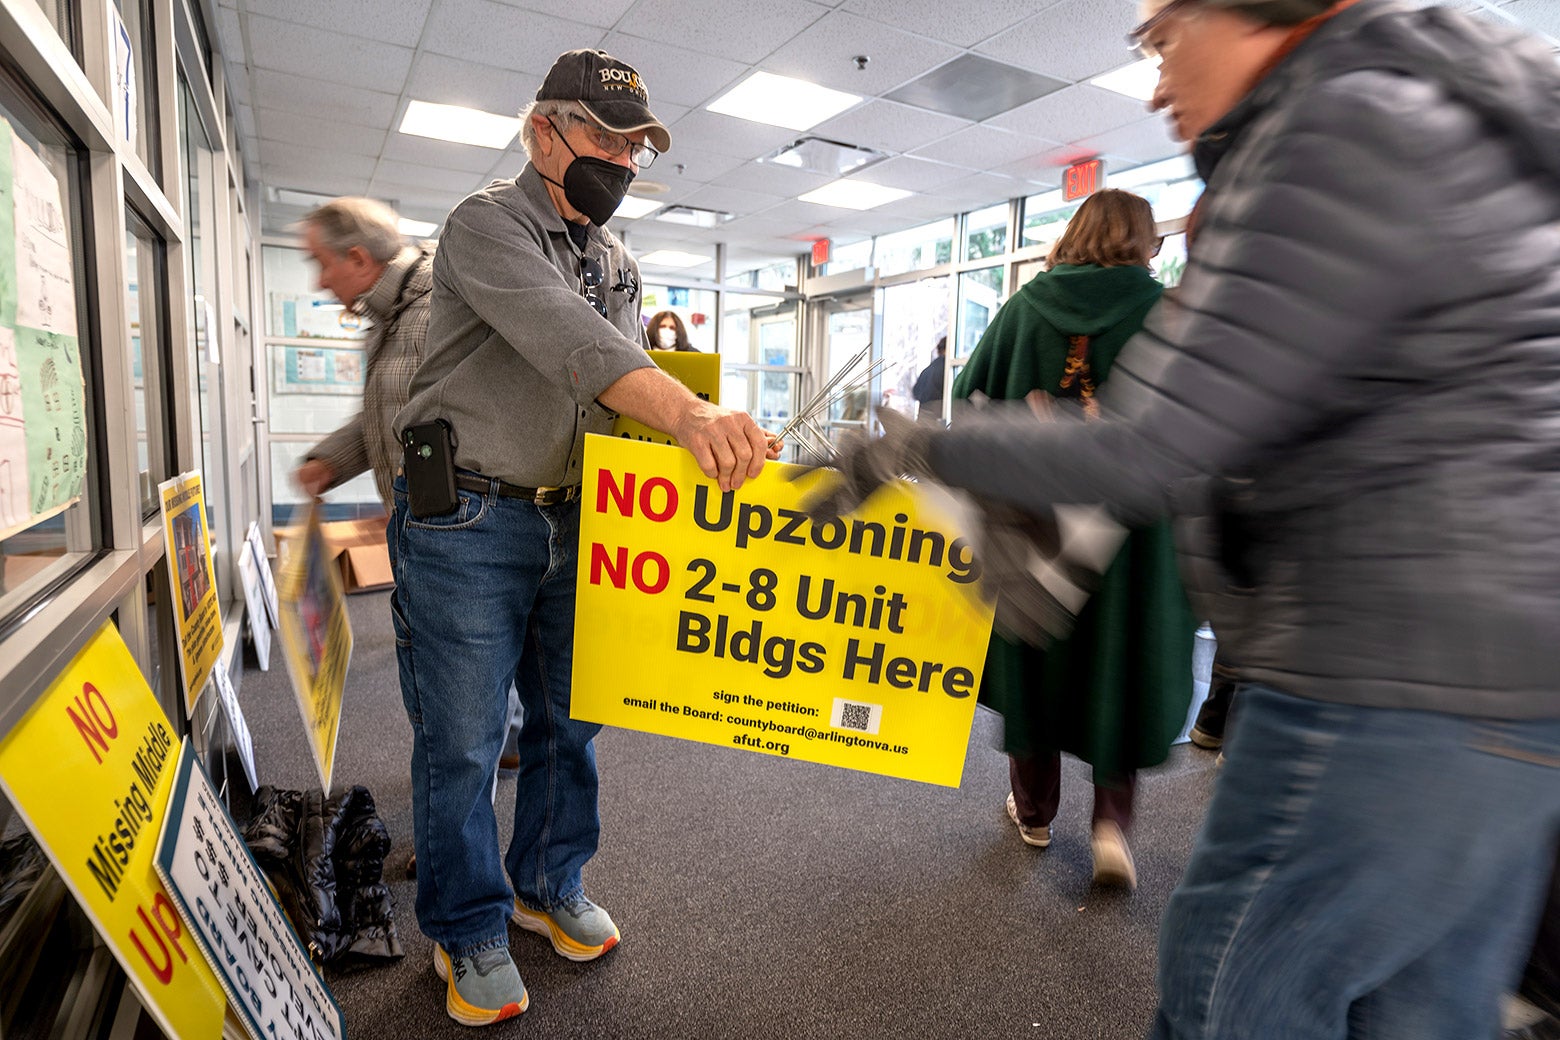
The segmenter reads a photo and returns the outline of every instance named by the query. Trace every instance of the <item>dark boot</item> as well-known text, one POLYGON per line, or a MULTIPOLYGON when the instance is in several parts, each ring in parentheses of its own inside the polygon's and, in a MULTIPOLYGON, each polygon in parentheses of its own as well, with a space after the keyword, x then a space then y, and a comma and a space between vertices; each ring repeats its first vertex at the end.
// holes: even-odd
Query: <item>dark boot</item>
POLYGON ((1209 693, 1199 710, 1196 720, 1189 734, 1190 740, 1198 747, 1212 751, 1220 750, 1223 744, 1230 710, 1236 686, 1236 679, 1233 671, 1223 666, 1216 656, 1213 664, 1209 693))

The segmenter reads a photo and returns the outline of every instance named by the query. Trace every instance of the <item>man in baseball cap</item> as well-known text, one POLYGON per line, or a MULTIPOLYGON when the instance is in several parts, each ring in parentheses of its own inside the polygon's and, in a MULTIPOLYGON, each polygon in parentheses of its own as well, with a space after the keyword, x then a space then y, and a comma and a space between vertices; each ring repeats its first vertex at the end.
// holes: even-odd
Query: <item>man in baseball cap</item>
POLYGON ((724 492, 757 475, 773 449, 750 415, 704 402, 653 364, 643 348, 639 267, 607 226, 635 175, 671 144, 669 133, 650 111, 645 83, 633 68, 598 50, 562 54, 523 116, 522 139, 530 160, 517 177, 495 182, 458 203, 446 220, 434 266, 429 323, 423 358, 394 425, 409 461, 395 481, 390 536, 397 582, 393 605, 403 696, 413 731, 412 778, 419 928, 434 941, 434 968, 445 982, 446 1011, 464 1025, 482 1026, 521 1014, 530 1000, 509 949, 508 921, 543 937, 566 960, 589 961, 613 950, 621 936, 610 914, 585 895, 582 869, 597 850, 600 829, 594 737, 600 726, 570 717, 580 492, 586 434, 608 434, 619 412, 673 435, 724 492), (506 732, 511 684, 522 703, 513 839, 502 857, 490 791, 506 732))

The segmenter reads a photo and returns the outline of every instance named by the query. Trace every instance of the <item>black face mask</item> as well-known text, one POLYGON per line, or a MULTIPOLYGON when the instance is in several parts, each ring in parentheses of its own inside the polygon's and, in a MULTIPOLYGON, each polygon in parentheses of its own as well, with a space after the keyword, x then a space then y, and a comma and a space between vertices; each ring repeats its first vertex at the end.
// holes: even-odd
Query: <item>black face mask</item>
POLYGON ((554 122, 554 131, 575 158, 565 171, 562 185, 544 176, 546 180, 561 188, 569 205, 583 214, 595 225, 602 226, 613 216, 626 194, 635 174, 630 168, 593 156, 581 156, 572 148, 554 122))

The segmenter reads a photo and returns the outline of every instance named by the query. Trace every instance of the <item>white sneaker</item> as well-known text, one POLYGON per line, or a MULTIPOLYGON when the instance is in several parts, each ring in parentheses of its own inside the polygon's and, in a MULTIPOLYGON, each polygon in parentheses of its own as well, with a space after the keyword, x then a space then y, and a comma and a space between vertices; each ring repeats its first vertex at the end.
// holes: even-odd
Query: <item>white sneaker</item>
POLYGON ((1018 830, 1023 841, 1031 846, 1044 848, 1051 843, 1050 826, 1041 826, 1031 827, 1022 824, 1019 819, 1014 795, 1010 792, 1006 800, 1006 808, 1007 814, 1018 830))
POLYGON ((1091 842, 1091 850, 1093 858, 1093 877, 1096 884, 1136 890, 1137 879, 1134 860, 1121 828, 1114 821, 1103 820, 1095 824, 1091 842))

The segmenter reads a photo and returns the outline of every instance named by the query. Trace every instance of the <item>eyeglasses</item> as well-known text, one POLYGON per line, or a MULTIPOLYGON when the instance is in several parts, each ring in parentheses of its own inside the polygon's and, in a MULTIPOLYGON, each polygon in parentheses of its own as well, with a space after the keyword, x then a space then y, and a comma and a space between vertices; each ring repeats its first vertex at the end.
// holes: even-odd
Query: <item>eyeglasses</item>
POLYGON ((608 313, 607 303, 598 291, 604 282, 604 271, 599 261, 593 258, 582 256, 580 260, 580 275, 584 290, 584 297, 602 317, 607 317, 608 313))
POLYGON ((649 168, 660 153, 647 143, 637 145, 624 135, 611 131, 592 123, 582 121, 582 125, 593 144, 610 158, 616 158, 628 150, 631 162, 641 169, 649 168))
POLYGON ((1126 36, 1126 42, 1130 48, 1144 58, 1151 59, 1159 57, 1158 47, 1146 38, 1174 12, 1192 2, 1192 0, 1172 0, 1155 14, 1141 23, 1126 36))

